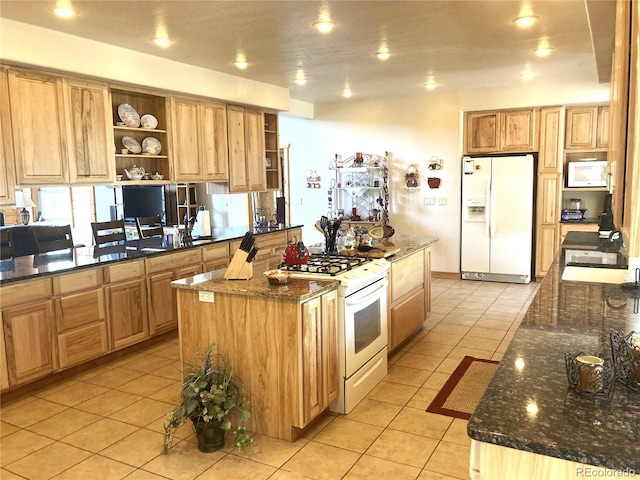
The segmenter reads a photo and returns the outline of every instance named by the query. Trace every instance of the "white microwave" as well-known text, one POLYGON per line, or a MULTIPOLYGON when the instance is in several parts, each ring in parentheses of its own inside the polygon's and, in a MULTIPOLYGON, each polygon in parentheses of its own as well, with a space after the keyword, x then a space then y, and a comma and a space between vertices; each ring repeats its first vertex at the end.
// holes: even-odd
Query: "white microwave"
POLYGON ((567 167, 567 187, 607 187, 607 161, 577 161, 575 162, 568 162, 567 167))

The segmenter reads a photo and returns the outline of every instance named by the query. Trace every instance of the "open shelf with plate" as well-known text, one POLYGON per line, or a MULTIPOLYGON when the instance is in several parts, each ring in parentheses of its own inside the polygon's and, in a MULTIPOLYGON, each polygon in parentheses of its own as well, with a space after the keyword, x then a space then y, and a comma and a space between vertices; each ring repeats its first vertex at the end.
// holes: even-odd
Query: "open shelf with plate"
POLYGON ((124 182, 128 180, 125 170, 129 170, 135 166, 144 168, 145 172, 152 175, 157 173, 163 176, 163 181, 153 180, 147 180, 142 182, 166 183, 171 180, 172 169, 168 150, 167 127, 167 97, 138 90, 126 90, 111 88, 111 94, 115 151, 116 175, 121 175, 124 182))
POLYGON ((266 184, 267 190, 277 190, 281 188, 281 174, 280 170, 281 166, 279 157, 278 138, 278 113, 264 112, 264 125, 265 147, 265 156, 266 184))

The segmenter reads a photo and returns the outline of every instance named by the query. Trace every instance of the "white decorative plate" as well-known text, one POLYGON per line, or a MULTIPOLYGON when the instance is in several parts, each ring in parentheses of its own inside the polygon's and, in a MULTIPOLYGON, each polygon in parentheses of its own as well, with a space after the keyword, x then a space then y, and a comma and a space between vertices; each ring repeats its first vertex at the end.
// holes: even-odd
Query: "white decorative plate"
POLYGON ((138 142, 134 139, 133 138, 128 136, 124 136, 122 139, 123 146, 128 149, 131 153, 136 154, 137 154, 141 153, 142 149, 142 148, 138 142))
POLYGON ((124 103, 118 106, 118 114, 120 118, 126 126, 131 127, 140 127, 140 117, 136 110, 128 104, 124 103))
POLYGON ((150 129, 154 129, 158 126, 158 121, 155 116, 154 116, 150 114, 144 114, 140 119, 141 125, 143 128, 150 129))
POLYGON ((156 138, 152 137, 145 137, 142 142, 142 147, 143 153, 153 155, 158 155, 161 153, 162 149, 161 143, 156 138))

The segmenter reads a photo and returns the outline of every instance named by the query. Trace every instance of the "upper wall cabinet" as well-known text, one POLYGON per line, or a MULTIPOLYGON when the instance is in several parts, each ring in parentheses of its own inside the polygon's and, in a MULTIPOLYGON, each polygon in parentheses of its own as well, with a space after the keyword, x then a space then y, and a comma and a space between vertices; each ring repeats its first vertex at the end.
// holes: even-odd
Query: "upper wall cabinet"
POLYGON ((267 179, 267 189, 272 190, 277 190, 281 188, 281 166, 279 154, 278 135, 278 113, 266 112, 264 114, 265 144, 265 163, 267 179))
POLYGON ((64 116, 63 81, 59 77, 11 69, 8 72, 8 89, 17 183, 21 185, 61 184, 68 183, 68 149, 64 116))
POLYGON ((540 124, 538 166, 538 173, 561 173, 563 168, 562 155, 563 146, 562 139, 564 119, 564 111, 563 107, 544 107, 540 109, 540 124))
POLYGON ((465 112, 465 126, 464 149, 466 154, 534 151, 537 145, 536 109, 522 109, 517 110, 474 112, 465 112))
POLYGON ((15 185, 14 169, 13 146, 10 119, 8 92, 8 81, 6 69, 0 69, 0 205, 13 205, 15 201, 14 189, 15 185))
POLYGON ((582 150, 605 149, 608 147, 609 135, 609 106, 580 106, 580 107, 567 107, 566 122, 565 149, 582 150))
POLYGON ((264 159, 264 141, 264 117, 262 112, 235 106, 227 106, 228 126, 229 158, 229 192, 241 192, 260 191, 266 189, 266 173, 264 159))
POLYGON ((171 127, 172 149, 174 160, 174 180, 179 181, 199 181, 225 182, 229 180, 229 172, 227 146, 227 120, 226 105, 180 97, 172 97, 170 102, 171 110, 171 127))
POLYGON ((108 89, 106 84, 70 80, 66 82, 67 128, 69 135, 69 153, 70 179, 71 183, 82 183, 113 182, 115 178, 115 165, 113 161, 114 149, 113 130, 111 126, 111 112, 108 89))

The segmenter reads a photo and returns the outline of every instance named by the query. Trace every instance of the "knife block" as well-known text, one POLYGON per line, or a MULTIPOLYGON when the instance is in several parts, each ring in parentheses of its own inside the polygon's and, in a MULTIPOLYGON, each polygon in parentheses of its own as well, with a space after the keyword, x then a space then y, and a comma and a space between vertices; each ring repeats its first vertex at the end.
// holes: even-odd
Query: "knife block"
POLYGON ((253 264, 246 261, 249 253, 239 249, 237 249, 225 273, 224 278, 227 279, 236 279, 247 280, 252 278, 253 274, 253 264))

